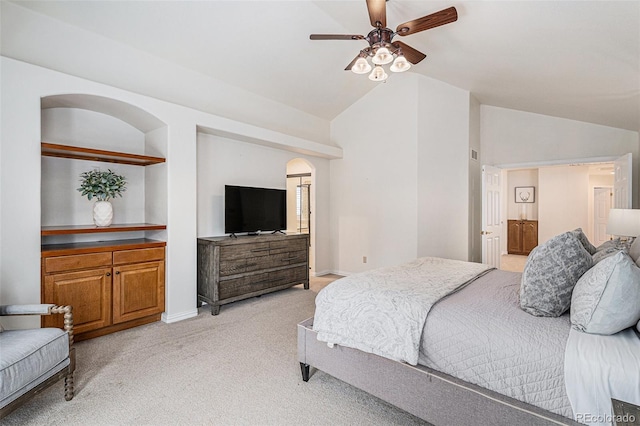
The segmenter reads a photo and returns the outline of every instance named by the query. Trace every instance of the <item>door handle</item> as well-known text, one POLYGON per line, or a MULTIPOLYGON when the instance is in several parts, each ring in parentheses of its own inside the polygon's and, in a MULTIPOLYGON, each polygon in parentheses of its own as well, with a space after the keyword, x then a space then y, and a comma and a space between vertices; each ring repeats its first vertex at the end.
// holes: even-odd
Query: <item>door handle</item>
POLYGON ((492 234, 492 232, 490 231, 481 231, 481 235, 485 235, 492 234))

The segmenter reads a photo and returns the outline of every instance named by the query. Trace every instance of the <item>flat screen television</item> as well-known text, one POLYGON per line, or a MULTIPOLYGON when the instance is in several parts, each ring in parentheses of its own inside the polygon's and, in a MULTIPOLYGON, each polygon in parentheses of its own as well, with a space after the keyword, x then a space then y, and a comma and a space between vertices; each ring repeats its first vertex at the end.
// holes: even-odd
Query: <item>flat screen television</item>
POLYGON ((286 190, 265 188, 225 185, 225 233, 229 234, 244 233, 255 233, 259 231, 281 231, 286 229, 286 190))

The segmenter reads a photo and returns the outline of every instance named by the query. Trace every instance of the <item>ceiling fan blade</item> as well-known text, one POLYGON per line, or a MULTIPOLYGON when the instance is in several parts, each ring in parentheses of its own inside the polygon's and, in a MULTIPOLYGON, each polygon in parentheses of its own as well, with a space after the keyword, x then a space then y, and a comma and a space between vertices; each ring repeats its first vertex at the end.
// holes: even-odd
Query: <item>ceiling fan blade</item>
POLYGON ((386 27, 386 0, 367 0, 366 2, 371 24, 372 26, 377 28, 379 25, 382 29, 386 27))
POLYGON ((395 47, 401 49, 402 53, 408 61, 415 65, 425 59, 426 55, 419 51, 400 41, 395 41, 391 44, 395 47))
POLYGON ((435 13, 401 24, 397 27, 396 32, 399 35, 404 36, 437 27, 443 25, 457 21, 457 11, 454 6, 435 13))
POLYGON ((349 63, 345 69, 347 71, 351 70, 351 69, 357 60, 358 59, 362 56, 359 54, 349 63))
POLYGON ((310 40, 358 40, 366 38, 361 35, 354 35, 334 34, 310 34, 310 40))

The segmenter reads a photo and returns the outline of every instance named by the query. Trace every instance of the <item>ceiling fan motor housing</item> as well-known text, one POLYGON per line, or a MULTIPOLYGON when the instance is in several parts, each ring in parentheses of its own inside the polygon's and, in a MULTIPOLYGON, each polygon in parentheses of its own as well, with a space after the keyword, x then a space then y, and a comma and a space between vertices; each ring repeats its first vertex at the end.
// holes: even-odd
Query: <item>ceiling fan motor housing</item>
POLYGON ((369 33, 365 39, 367 40, 372 48, 391 45, 391 42, 395 34, 391 29, 387 28, 376 28, 369 33))

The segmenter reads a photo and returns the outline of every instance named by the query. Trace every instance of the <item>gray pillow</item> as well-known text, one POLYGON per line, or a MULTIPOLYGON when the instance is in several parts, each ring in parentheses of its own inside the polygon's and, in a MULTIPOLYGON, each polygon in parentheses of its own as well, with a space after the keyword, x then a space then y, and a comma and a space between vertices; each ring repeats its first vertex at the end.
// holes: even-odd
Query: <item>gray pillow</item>
POLYGON ((571 231, 578 239, 585 249, 592 255, 596 252, 596 247, 591 244, 587 237, 583 232, 581 228, 578 228, 573 231, 571 231))
POLYGON ((603 260, 588 271, 578 280, 573 292, 571 304, 571 322, 574 328, 589 333, 607 335, 614 334, 634 325, 640 318, 640 270, 629 256, 622 251, 615 255, 603 260))
POLYGON ((626 249, 621 249, 614 247, 608 247, 608 248, 596 251, 592 256, 594 264, 595 264, 605 259, 618 253, 622 252, 626 253, 626 249))
POLYGON ((614 248, 621 249, 625 248, 625 246, 620 240, 620 238, 614 238, 616 239, 606 241, 596 248, 596 252, 600 251, 605 250, 612 247, 614 248))
POLYGON ((556 317, 561 315, 569 309, 571 301, 571 295, 573 288, 578 280, 593 264, 592 257, 583 246, 573 232, 566 232, 556 236, 535 248, 530 254, 525 265, 522 277, 520 293, 520 305, 523 310, 533 315, 538 316, 556 317))

